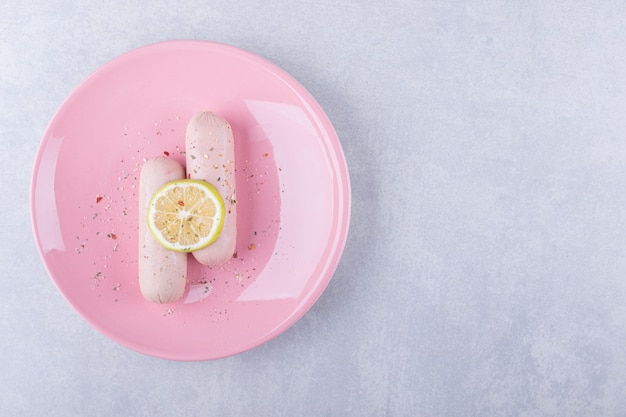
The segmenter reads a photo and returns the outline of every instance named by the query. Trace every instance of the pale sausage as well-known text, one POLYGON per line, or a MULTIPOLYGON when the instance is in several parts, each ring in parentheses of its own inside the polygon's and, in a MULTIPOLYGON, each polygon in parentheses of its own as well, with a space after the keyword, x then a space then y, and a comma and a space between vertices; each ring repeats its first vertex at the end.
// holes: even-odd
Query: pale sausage
POLYGON ((175 160, 168 157, 160 156, 146 160, 141 171, 139 187, 139 255, 138 259, 139 269, 139 283, 141 292, 147 300, 157 303, 172 303, 181 297, 185 289, 187 272, 187 253, 177 252, 166 249, 157 242, 148 228, 146 216, 151 197, 160 188, 168 182, 185 178, 185 171, 181 164, 175 160))
POLYGON ((213 185, 219 191, 226 205, 226 214, 223 229, 217 240, 206 248, 193 252, 195 259, 205 265, 215 265, 227 262, 235 253, 237 232, 236 227, 236 216, 235 149, 232 129, 229 123, 212 112, 203 111, 194 115, 187 125, 186 134, 186 169, 188 178, 205 180, 213 185))

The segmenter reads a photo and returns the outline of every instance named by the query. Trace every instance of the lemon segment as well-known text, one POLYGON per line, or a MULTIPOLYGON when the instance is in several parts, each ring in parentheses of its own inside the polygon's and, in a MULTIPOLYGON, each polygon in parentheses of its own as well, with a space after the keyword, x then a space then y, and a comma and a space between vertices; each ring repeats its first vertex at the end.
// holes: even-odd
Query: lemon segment
POLYGON ((159 244, 170 250, 182 252, 192 252, 206 247, 217 240, 222 230, 225 216, 225 206, 224 201, 215 187, 209 183, 201 180, 189 179, 171 181, 161 187, 152 197, 148 206, 147 219, 149 229, 159 244))

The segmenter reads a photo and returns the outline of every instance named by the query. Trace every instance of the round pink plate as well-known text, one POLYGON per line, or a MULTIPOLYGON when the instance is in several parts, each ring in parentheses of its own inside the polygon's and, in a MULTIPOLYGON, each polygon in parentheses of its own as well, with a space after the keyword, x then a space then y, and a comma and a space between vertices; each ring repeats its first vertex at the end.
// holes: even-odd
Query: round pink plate
POLYGON ((285 71, 253 54, 228 45, 202 41, 172 41, 144 47, 118 57, 89 76, 63 103, 45 131, 35 162, 31 187, 31 209, 34 232, 40 255, 56 286, 83 318, 108 337, 133 350, 161 358, 180 360, 206 360, 224 357, 249 350, 279 335, 304 315, 324 291, 337 266, 346 241, 350 212, 350 189, 348 172, 341 146, 332 125, 313 97, 285 71), (184 163, 185 128, 193 113, 203 110, 211 110, 229 121, 235 134, 238 218, 237 253, 228 263, 211 268, 199 265, 189 256, 188 286, 182 299, 173 304, 153 304, 143 299, 138 286, 138 214, 137 209, 139 172, 146 158, 165 154, 184 163))

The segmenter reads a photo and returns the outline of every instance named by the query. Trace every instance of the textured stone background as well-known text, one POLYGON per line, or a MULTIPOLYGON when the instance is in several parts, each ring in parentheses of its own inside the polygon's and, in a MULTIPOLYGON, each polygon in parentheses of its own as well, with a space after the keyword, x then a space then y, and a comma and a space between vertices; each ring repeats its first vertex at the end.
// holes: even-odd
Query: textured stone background
POLYGON ((0 5, 0 147, 4 156, 0 186, 0 294, 0 416, 228 416, 626 416, 626 6, 623 2, 369 1, 120 1, 98 2, 4 0, 0 5), (37 147, 48 121, 71 90, 99 66, 134 47, 172 39, 204 39, 229 43, 268 58, 292 74, 316 97, 336 127, 348 161, 353 189, 352 223, 345 254, 328 289, 308 314, 283 335, 250 352, 213 362, 181 363, 150 358, 121 347, 90 327, 65 301, 45 272, 32 237, 28 205, 30 177, 37 147))

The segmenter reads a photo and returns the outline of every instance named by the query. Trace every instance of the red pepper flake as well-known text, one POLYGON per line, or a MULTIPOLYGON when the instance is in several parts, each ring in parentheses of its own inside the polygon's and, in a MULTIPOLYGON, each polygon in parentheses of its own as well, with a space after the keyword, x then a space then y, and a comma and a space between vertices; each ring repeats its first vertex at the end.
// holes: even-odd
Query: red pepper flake
POLYGON ((167 151, 163 151, 163 152, 165 156, 169 156, 171 154, 167 151))
POLYGON ((238 252, 236 251, 235 253, 234 251, 233 258, 236 258, 234 259, 238 258, 238 252))
POLYGON ((117 239, 117 235, 112 233, 110 234, 109 234, 106 236, 114 240, 117 239))
POLYGON ((98 195, 97 197, 96 195, 96 203, 99 203, 103 198, 103 197, 98 195))
POLYGON ((248 246, 248 250, 254 250, 256 247, 257 246, 253 243, 250 243, 248 246))
POLYGON ((177 200, 177 204, 182 207, 184 207, 185 204, 183 200, 179 200, 178 202, 177 200))
POLYGON ((268 157, 269 155, 269 153, 265 153, 264 152, 263 157, 268 157))

